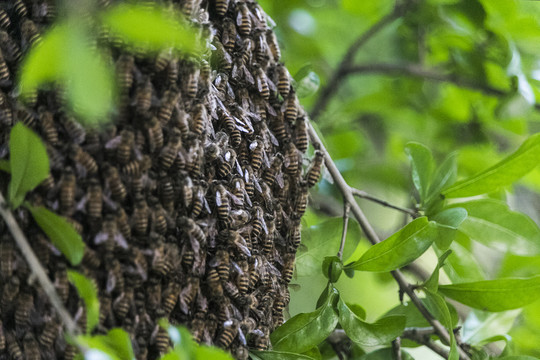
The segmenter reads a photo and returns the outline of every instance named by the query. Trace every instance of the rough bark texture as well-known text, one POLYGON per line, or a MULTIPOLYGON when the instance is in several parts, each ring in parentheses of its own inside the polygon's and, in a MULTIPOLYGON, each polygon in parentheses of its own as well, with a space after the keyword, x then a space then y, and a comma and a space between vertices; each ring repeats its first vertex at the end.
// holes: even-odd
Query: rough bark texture
MULTIPOLYGON (((82 264, 75 268, 94 281, 99 291, 101 314, 98 334, 118 325, 130 333, 138 359, 155 359, 168 350, 169 342, 155 320, 161 317, 189 327, 197 341, 228 348, 238 358, 247 359, 247 348, 266 349, 270 332, 283 321, 283 310, 289 299, 288 285, 293 273, 295 252, 300 240, 300 220, 307 202, 307 185, 302 164, 307 145, 305 117, 290 83, 287 69, 279 63, 280 51, 273 31, 268 27, 265 13, 254 0, 174 1, 166 3, 182 10, 211 45, 203 58, 176 58, 165 53, 149 58, 103 33, 99 40, 115 61, 122 98, 116 119, 102 130, 84 130, 63 106, 58 92, 41 90, 30 104, 19 102, 12 90, 21 56, 56 17, 51 0, 0 1, 0 46, 5 63, 0 61, 0 158, 9 159, 8 138, 11 126, 19 120, 36 131, 45 140, 51 161, 51 175, 27 200, 43 205, 68 218, 84 238, 87 248, 82 264)), ((0 236, 0 358, 34 359, 36 349, 43 359, 73 359, 74 349, 65 343, 55 313, 38 285, 32 282, 29 269, 2 223, 0 236)), ((85 325, 85 307, 67 280, 67 261, 55 250, 24 209, 16 211, 17 218, 65 304, 82 329, 85 325)), ((10 177, 2 173, 0 177, 3 192, 10 177)), ((109 1, 100 1, 101 6, 110 6, 109 1)))

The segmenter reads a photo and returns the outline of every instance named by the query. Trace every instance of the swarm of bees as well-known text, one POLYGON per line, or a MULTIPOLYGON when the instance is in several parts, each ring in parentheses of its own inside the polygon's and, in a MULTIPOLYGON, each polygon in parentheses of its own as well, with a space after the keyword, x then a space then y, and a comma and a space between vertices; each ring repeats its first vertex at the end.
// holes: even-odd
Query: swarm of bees
MULTIPOLYGON (((40 134, 47 147, 51 168, 50 176, 27 198, 32 204, 45 206, 66 218, 81 235, 87 245, 81 265, 76 267, 98 287, 101 314, 95 333, 103 333, 113 327, 122 327, 130 334, 137 359, 156 359, 172 346, 166 333, 155 320, 164 317, 174 324, 187 325, 197 342, 216 345, 231 351, 237 359, 247 359, 249 349, 268 349, 270 332, 283 323, 283 311, 289 301, 288 285, 294 273, 295 252, 300 244, 300 219, 306 209, 309 188, 317 182, 323 163, 322 153, 316 150, 314 160, 307 159, 308 137, 305 112, 300 106, 286 68, 280 61, 280 51, 270 20, 255 0, 182 0, 158 2, 184 13, 207 46, 203 57, 173 55, 169 50, 152 56, 122 45, 122 40, 103 31, 96 41, 114 58, 121 101, 113 122, 100 129, 85 129, 64 106, 61 89, 41 91, 20 102, 13 84, 22 57, 57 16, 53 0, 0 1, 0 158, 9 159, 8 139, 11 126, 20 120, 40 134)), ((0 221, 0 359, 73 359, 76 349, 62 338, 61 324, 6 229, 0 221)), ((68 282, 66 261, 52 245, 23 208, 15 214, 64 303, 81 328, 86 329, 86 311, 74 288, 68 282)), ((0 190, 5 193, 9 176, 1 173, 0 190)), ((108 7, 112 1, 100 0, 99 6, 108 7)))

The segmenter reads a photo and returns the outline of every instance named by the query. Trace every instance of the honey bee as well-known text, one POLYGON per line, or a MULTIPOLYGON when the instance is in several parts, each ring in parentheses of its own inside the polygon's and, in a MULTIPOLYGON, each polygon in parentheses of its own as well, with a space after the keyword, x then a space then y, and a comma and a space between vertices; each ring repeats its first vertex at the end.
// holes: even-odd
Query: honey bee
POLYGON ((246 165, 244 168, 244 177, 245 189, 247 194, 249 198, 253 198, 255 189, 256 187, 259 191, 260 190, 260 186, 256 178, 255 177, 253 169, 252 169, 251 165, 246 165))
POLYGON ((181 286, 176 281, 172 281, 163 292, 161 310, 163 315, 168 316, 172 311, 176 305, 181 291, 181 286))
POLYGON ((223 325, 223 329, 216 341, 217 345, 223 348, 228 348, 232 342, 236 337, 238 333, 238 325, 236 321, 232 320, 226 320, 223 325))
POLYGON ((114 215, 107 214, 104 219, 101 225, 101 229, 94 238, 94 244, 97 246, 103 244, 106 251, 114 251, 117 246, 124 249, 128 249, 128 245, 125 239, 118 229, 116 220, 114 215))
POLYGON ((285 171, 292 177, 296 177, 297 173, 298 174, 300 162, 299 160, 298 151, 294 144, 291 142, 285 145, 284 151, 285 155, 284 161, 285 171))
POLYGON ((13 301, 19 292, 20 282, 19 278, 16 276, 12 276, 8 278, 10 279, 5 281, 3 288, 2 296, 1 301, 3 309, 9 309, 13 302, 13 301))
POLYGON ((115 167, 109 165, 105 167, 105 180, 111 192, 112 199, 116 201, 123 202, 127 194, 127 190, 125 186, 120 177, 119 170, 115 167))
POLYGON ((71 116, 61 116, 61 122, 64 128, 68 135, 75 144, 82 144, 85 140, 86 136, 86 132, 83 126, 71 116))
POLYGON ((211 293, 212 297, 219 299, 223 297, 223 288, 221 283, 219 274, 216 269, 212 268, 210 268, 207 272, 206 281, 211 293))
POLYGON ((251 152, 251 165, 253 169, 253 170, 257 172, 260 168, 262 164, 263 160, 263 155, 265 155, 265 152, 263 143, 259 140, 254 140, 249 146, 249 148, 251 152))
POLYGON ((283 260, 283 268, 281 273, 283 282, 287 284, 291 281, 294 273, 295 259, 295 255, 292 253, 288 253, 284 255, 283 260))
POLYGON ((89 247, 87 245, 84 249, 84 255, 83 253, 82 263, 88 267, 94 269, 95 269, 99 268, 101 264, 101 260, 97 252, 89 247))
POLYGON ((15 262, 16 260, 15 255, 15 250, 11 241, 9 237, 5 235, 1 240, 0 245, 0 274, 2 278, 6 281, 12 277, 13 271, 15 267, 15 262))
POLYGON ((163 50, 157 54, 155 59, 154 62, 154 70, 159 73, 160 72, 164 71, 168 65, 171 57, 171 52, 168 50, 163 50))
POLYGON ((224 153, 220 163, 217 169, 217 173, 220 178, 225 178, 229 175, 230 175, 233 167, 236 162, 236 152, 232 149, 227 149, 224 153))
POLYGON ((135 200, 135 204, 131 220, 132 221, 131 225, 134 233, 141 235, 145 235, 148 227, 148 223, 149 211, 148 206, 143 196, 137 196, 135 200))
POLYGON ((260 195, 267 210, 268 211, 273 211, 274 209, 274 197, 270 186, 264 181, 260 183, 260 195))
POLYGON ((23 0, 15 0, 13 6, 13 8, 15 12, 19 17, 23 18, 28 16, 28 11, 26 6, 23 0))
POLYGON ((236 203, 239 207, 243 207, 245 202, 246 203, 250 206, 252 205, 251 200, 249 197, 245 188, 245 183, 242 177, 235 177, 232 181, 232 196, 233 196, 235 200, 235 205, 236 203))
POLYGON ((26 330, 30 324, 30 317, 31 313, 34 309, 34 298, 32 294, 27 292, 20 292, 17 298, 17 304, 14 316, 15 320, 15 324, 17 328, 17 331, 21 330, 22 331, 26 330))
MULTIPOLYGON (((216 49, 212 54, 212 59, 213 68, 220 69, 218 70, 225 73, 229 73, 231 71, 233 62, 231 55, 227 51, 221 42, 215 40, 214 44, 216 49)), ((0 39, 1 41, 1 36, 0 39)))
POLYGON ((93 178, 89 180, 87 198, 86 205, 86 209, 88 214, 90 218, 96 219, 101 218, 101 215, 103 206, 103 202, 102 198, 103 198, 102 190, 100 182, 93 178))
POLYGON ((134 103, 135 102, 136 111, 143 114, 147 112, 150 108, 152 104, 152 99, 153 87, 149 77, 142 85, 138 86, 135 95, 134 103))
POLYGON ((119 136, 115 138, 108 142, 105 146, 107 148, 116 148, 116 160, 119 164, 124 165, 130 161, 132 149, 134 145, 135 139, 135 133, 131 130, 125 129, 121 131, 119 136))
POLYGON ((272 160, 271 166, 266 170, 264 174, 263 179, 270 187, 275 183, 276 183, 282 188, 284 184, 282 169, 283 163, 283 156, 278 153, 272 160))
POLYGON ((306 121, 307 121, 304 116, 297 118, 296 123, 295 135, 296 145, 297 149, 302 153, 305 153, 307 149, 309 144, 308 139, 308 130, 306 121))
POLYGON ((154 116, 147 125, 147 129, 149 149, 152 153, 158 149, 162 149, 164 140, 162 126, 159 120, 154 116))
POLYGON ((223 45, 228 52, 232 52, 234 50, 237 36, 236 27, 232 20, 229 18, 225 18, 223 21, 223 28, 221 36, 221 41, 223 45))
POLYGON ((6 348, 6 340, 2 320, 0 320, 0 352, 3 352, 6 348))
POLYGON ((9 332, 5 334, 7 346, 7 351, 11 359, 16 360, 24 360, 25 358, 22 351, 13 334, 9 332))
POLYGON ((236 284, 240 293, 240 294, 245 295, 247 292, 249 288, 250 281, 249 272, 249 265, 247 261, 243 260, 238 262, 237 266, 235 266, 235 269, 237 273, 236 282, 236 284))
POLYGON ((124 53, 122 53, 116 62, 117 83, 119 87, 120 92, 126 96, 133 84, 134 79, 133 72, 135 68, 134 56, 124 53))
POLYGON ((236 5, 237 14, 236 12, 236 23, 238 26, 239 31, 242 36, 247 36, 251 33, 252 25, 252 21, 251 19, 252 15, 250 11, 245 2, 238 2, 236 5))
POLYGON ((289 236, 290 242, 294 251, 300 246, 301 240, 301 223, 299 219, 294 222, 292 227, 290 231, 290 235, 289 236))
POLYGON ((270 217, 266 220, 268 231, 263 241, 263 250, 264 254, 268 257, 270 257, 273 251, 274 247, 274 239, 275 237, 276 225, 273 217, 268 216, 270 217))
POLYGON ((287 98, 289 93, 290 87, 290 76, 288 71, 286 67, 281 63, 276 66, 277 80, 277 87, 279 92, 283 98, 287 98))
POLYGON ((34 45, 35 43, 40 41, 41 37, 38 29, 36 25, 33 21, 29 19, 25 19, 21 24, 20 29, 21 35, 24 42, 28 44, 28 46, 34 45))
POLYGON ((278 62, 281 56, 281 53, 277 38, 274 32, 270 29, 268 29, 266 33, 266 35, 268 46, 273 57, 276 62, 278 62))
MULTIPOLYGON (((52 145, 57 145, 59 139, 58 132, 55 125, 52 112, 40 108, 39 115, 39 121, 41 126, 42 132, 46 141, 47 141, 52 145)), ((0 64, 0 80, 1 78, 1 66, 0 64)))
POLYGON ((112 312, 112 300, 110 296, 106 294, 100 294, 99 299, 99 324, 101 325, 105 325, 105 323, 110 316, 112 312))
POLYGON ((120 292, 124 291, 125 284, 125 280, 123 274, 122 268, 120 262, 116 259, 105 261, 105 265, 107 270, 107 275, 106 290, 107 294, 111 294, 113 291, 120 292))
POLYGON ((215 0, 215 10, 217 15, 221 17, 224 16, 228 9, 230 0, 215 0))
POLYGON ((2 9, 0 9, 0 27, 1 27, 6 30, 11 26, 11 21, 6 11, 2 9))
POLYGON ((69 296, 70 291, 68 278, 66 264, 63 262, 59 262, 56 267, 56 270, 54 276, 55 279, 54 284, 58 294, 63 303, 66 303, 69 296))
POLYGON ((6 31, 0 29, 0 43, 1 49, 6 60, 10 63, 18 64, 22 56, 22 52, 18 45, 10 36, 6 31))
POLYGON ((204 90, 208 90, 210 88, 211 80, 211 74, 212 70, 207 60, 201 58, 200 63, 200 73, 199 82, 202 87, 204 90))
POLYGON ((78 350, 76 346, 72 344, 67 344, 64 353, 64 360, 74 360, 79 351, 78 350))
MULTIPOLYGON (((16 111, 16 121, 20 122, 28 127, 33 128, 37 119, 35 115, 31 112, 25 108, 21 108, 16 111)), ((37 101, 37 92, 29 92, 24 94, 24 100, 27 104, 31 106, 35 105, 35 101, 37 101), (36 97, 34 100, 34 96, 36 97)))
POLYGON ((270 124, 272 130, 275 136, 279 141, 279 142, 283 142, 287 141, 288 138, 288 134, 285 126, 284 117, 284 116, 281 112, 277 117, 273 118, 270 124))
POLYGON ((74 321, 75 321, 78 327, 84 331, 87 331, 87 313, 84 304, 82 300, 79 300, 79 306, 77 311, 74 317, 74 321))
POLYGON ((165 235, 167 231, 168 227, 168 220, 167 222, 168 215, 166 211, 162 205, 158 201, 152 205, 151 214, 151 231, 155 231, 157 233, 161 235, 165 235))
POLYGON ((199 278, 195 277, 189 277, 187 284, 181 291, 179 297, 179 305, 181 310, 184 314, 188 314, 191 306, 199 290, 199 278))
POLYGON ((195 106, 193 118, 191 124, 191 131, 195 134, 200 136, 203 132, 208 121, 208 116, 206 108, 203 104, 200 103, 195 106))
POLYGON ((197 96, 198 88, 198 83, 200 71, 200 69, 193 66, 192 67, 187 75, 187 78, 185 82, 185 89, 187 97, 192 99, 196 97, 197 96))
POLYGON ((258 64, 266 64, 269 60, 270 56, 269 51, 270 51, 268 45, 265 34, 264 29, 255 29, 253 32, 253 37, 255 45, 255 56, 258 64))
POLYGON ((318 181, 320 177, 321 171, 324 161, 324 155, 320 150, 316 150, 310 168, 309 168, 305 177, 305 180, 307 187, 313 187, 318 181))
POLYGON ((133 289, 128 288, 121 292, 113 302, 112 305, 112 309, 117 319, 122 320, 126 317, 129 311, 134 300, 134 296, 133 289))
POLYGON ((10 72, 6 62, 3 55, 1 51, 0 52, 0 82, 5 84, 9 83, 10 77, 10 72))
POLYGON ((166 172, 160 172, 160 178, 158 185, 158 194, 162 203, 164 207, 167 211, 172 212, 174 206, 175 192, 171 177, 166 176, 166 172))
POLYGON ((206 243, 206 236, 201 228, 195 221, 190 218, 180 217, 178 220, 178 227, 186 232, 191 239, 192 249, 197 252, 199 246, 206 243))
POLYGON ((225 293, 229 298, 230 299, 237 303, 241 303, 242 301, 242 297, 243 297, 236 285, 229 281, 227 281, 222 284, 225 293))
POLYGON ((194 189, 193 180, 188 176, 186 176, 182 181, 181 183, 182 195, 183 204, 186 209, 192 208, 191 207, 193 203, 194 193, 194 189))
POLYGON ((229 204, 228 192, 223 185, 217 185, 215 194, 216 194, 215 200, 217 208, 218 217, 222 222, 227 223, 229 219, 230 203, 229 204))
POLYGON ((157 117, 162 126, 167 125, 171 119, 177 103, 180 98, 180 93, 176 91, 172 90, 166 90, 163 95, 161 100, 161 104, 158 111, 157 117))
POLYGON ((75 163, 76 161, 77 166, 82 166, 87 173, 91 175, 96 173, 98 170, 98 166, 94 158, 80 147, 79 145, 75 144, 71 144, 69 150, 70 155, 75 163))
POLYGON ((165 171, 169 169, 172 165, 177 156, 179 151, 182 146, 182 137, 178 129, 177 131, 173 132, 173 133, 166 146, 162 148, 159 155, 158 160, 160 168, 165 171))
POLYGON ((122 173, 128 177, 131 177, 133 182, 136 179, 140 178, 140 176, 152 166, 152 161, 149 155, 143 155, 140 159, 136 159, 129 162, 121 168, 122 173))
POLYGON ((176 59, 172 59, 168 64, 166 72, 167 78, 166 78, 168 86, 174 85, 177 83, 179 75, 179 67, 178 60, 176 59))
POLYGON ((151 343, 155 344, 156 349, 160 355, 161 355, 165 354, 168 350, 170 346, 170 339, 169 339, 167 330, 163 328, 159 325, 156 325, 151 337, 151 343))
POLYGON ((204 207, 207 213, 211 213, 210 208, 206 199, 206 193, 207 189, 205 185, 199 184, 194 189, 194 196, 191 210, 191 214, 192 218, 197 218, 201 213, 204 207))
POLYGON ((45 322, 44 327, 41 333, 38 338, 38 341, 41 346, 45 348, 51 349, 56 339, 59 334, 61 329, 59 323, 54 317, 45 322))
POLYGON ((216 267, 216 268, 222 282, 228 281, 230 272, 230 259, 229 252, 225 249, 221 248, 217 250, 215 257, 208 263, 212 267, 216 267))
POLYGON ((150 313, 157 312, 161 303, 162 292, 161 279, 151 276, 148 282, 147 286, 146 297, 147 309, 150 313))
POLYGON ((264 100, 268 100, 270 97, 270 92, 269 81, 265 73, 261 67, 256 67, 254 75, 255 80, 257 89, 258 90, 260 95, 264 100))
POLYGON ((233 247, 239 250, 241 256, 245 256, 250 257, 251 255, 251 244, 248 239, 244 238, 238 231, 230 229, 222 229, 219 234, 220 241, 233 247))
POLYGON ((252 230, 251 234, 253 238, 254 239, 258 239, 264 229, 264 234, 268 234, 268 229, 266 223, 264 219, 264 213, 261 207, 259 206, 255 206, 251 209, 254 214, 252 224, 252 230))
POLYGON ((307 206, 309 193, 307 188, 305 187, 300 190, 300 191, 296 199, 295 206, 295 214, 300 217, 305 213, 307 206))
POLYGON ((285 111, 285 118, 288 123, 291 124, 295 122, 297 118, 298 114, 298 100, 294 90, 291 90, 288 96, 283 105, 283 107, 285 111))
POLYGON ((76 178, 73 170, 69 167, 67 167, 64 172, 61 179, 60 186, 60 194, 59 198, 60 202, 60 213, 63 215, 71 216, 75 209, 76 178))

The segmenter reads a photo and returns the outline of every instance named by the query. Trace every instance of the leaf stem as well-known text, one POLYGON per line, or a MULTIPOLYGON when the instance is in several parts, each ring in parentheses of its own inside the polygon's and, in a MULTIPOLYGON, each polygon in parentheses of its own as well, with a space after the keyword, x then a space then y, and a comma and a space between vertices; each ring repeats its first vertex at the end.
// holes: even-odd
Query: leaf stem
MULTIPOLYGON (((310 121, 308 121, 308 130, 311 141, 315 147, 319 149, 323 154, 326 167, 333 178, 336 185, 342 194, 344 201, 350 205, 350 208, 355 218, 363 230, 369 241, 373 244, 382 242, 361 209, 355 199, 351 188, 345 180, 323 144, 319 136, 310 121)), ((436 331, 437 335, 445 342, 450 343, 450 335, 446 329, 427 309, 415 293, 413 289, 399 269, 391 272, 401 290, 405 292, 424 317, 436 331)), ((465 360, 471 360, 465 352, 464 350, 458 347, 460 359, 465 360)))
POLYGON ((348 226, 350 208, 350 204, 346 201, 344 202, 343 221, 343 228, 340 246, 337 255, 340 260, 342 260, 344 247, 345 245, 348 226))
POLYGON ((375 197, 369 194, 364 191, 354 188, 350 188, 354 196, 368 200, 374 202, 383 206, 391 208, 400 211, 409 215, 414 219, 418 217, 418 214, 414 211, 413 210, 397 206, 389 203, 381 199, 375 197))
POLYGON ((27 262, 42 288, 64 324, 66 329, 66 334, 70 337, 74 337, 80 332, 75 322, 63 304, 54 286, 48 277, 45 270, 36 256, 20 227, 9 208, 4 197, 0 192, 0 214, 3 218, 23 256, 27 262))

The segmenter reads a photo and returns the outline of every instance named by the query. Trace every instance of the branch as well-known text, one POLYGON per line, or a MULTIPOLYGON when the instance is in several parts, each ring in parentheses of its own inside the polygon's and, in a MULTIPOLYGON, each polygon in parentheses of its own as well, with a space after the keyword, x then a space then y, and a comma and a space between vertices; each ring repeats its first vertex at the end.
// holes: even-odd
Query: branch
POLYGON ((78 327, 67 310, 64 306, 53 285, 47 275, 45 270, 36 256, 8 206, 2 194, 0 192, 0 214, 3 218, 23 256, 29 265, 33 273, 49 299, 52 305, 56 310, 66 329, 67 336, 74 337, 79 331, 78 327))
POLYGON ((425 346, 429 348, 436 353, 446 359, 448 359, 449 355, 449 351, 430 340, 430 335, 432 335, 436 332, 431 328, 420 329, 414 328, 412 329, 406 329, 401 337, 411 340, 417 343, 425 346))
MULTIPOLYGON (((326 166, 333 179, 343 196, 345 202, 349 203, 353 214, 364 232, 369 241, 373 244, 379 243, 381 241, 357 203, 352 192, 351 188, 347 183, 326 149, 310 121, 308 123, 308 129, 311 140, 315 147, 319 149, 323 154, 326 166)), ((400 289, 406 293, 421 313, 435 330, 438 336, 445 342, 450 343, 450 335, 444 326, 436 319, 432 315, 417 296, 411 286, 406 280, 404 276, 399 270, 391 271, 392 275, 398 283, 400 289)), ((469 360, 469 356, 459 347, 460 359, 469 360)))
POLYGON ((484 93, 488 95, 500 97, 502 96, 509 95, 507 91, 474 81, 468 79, 460 78, 453 74, 445 74, 435 69, 429 69, 416 64, 393 64, 375 63, 373 64, 369 64, 353 65, 343 70, 344 74, 363 74, 370 73, 389 74, 416 77, 437 82, 442 82, 451 83, 460 87, 476 90, 484 93))
POLYGON ((405 213, 411 216, 413 219, 417 217, 417 213, 415 211, 405 208, 400 207, 389 203, 383 200, 377 198, 361 190, 355 188, 351 188, 353 195, 379 204, 383 206, 391 208, 405 213))
POLYGON ((343 228, 341 241, 339 250, 337 254, 338 258, 342 261, 343 252, 345 244, 349 219, 350 205, 348 202, 344 202, 343 223, 343 228))
POLYGON ((395 4, 393 11, 382 18, 359 37, 349 48, 343 57, 340 63, 328 81, 328 82, 321 90, 314 106, 311 111, 311 119, 315 120, 325 108, 335 92, 336 92, 342 79, 347 73, 345 69, 349 68, 352 63, 357 52, 369 40, 380 31, 404 14, 407 9, 408 11, 408 3, 403 4, 395 4))

